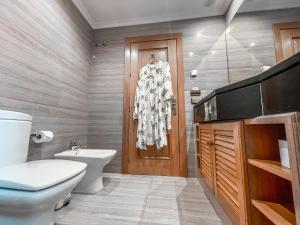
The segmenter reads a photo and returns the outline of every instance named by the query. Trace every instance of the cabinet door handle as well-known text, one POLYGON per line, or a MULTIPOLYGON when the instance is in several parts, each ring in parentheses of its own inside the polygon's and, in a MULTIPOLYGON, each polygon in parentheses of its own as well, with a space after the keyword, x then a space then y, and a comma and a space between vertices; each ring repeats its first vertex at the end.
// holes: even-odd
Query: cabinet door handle
POLYGON ((210 145, 214 145, 214 142, 210 141, 206 141, 206 144, 212 146, 210 145))

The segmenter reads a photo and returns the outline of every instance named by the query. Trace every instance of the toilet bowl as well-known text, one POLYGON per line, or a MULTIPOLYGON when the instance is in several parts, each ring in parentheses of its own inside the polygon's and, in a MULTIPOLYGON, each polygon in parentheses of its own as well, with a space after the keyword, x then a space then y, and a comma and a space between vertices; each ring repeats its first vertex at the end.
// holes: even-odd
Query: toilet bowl
POLYGON ((76 187, 73 192, 75 193, 88 194, 93 194, 99 191, 103 188, 103 170, 104 166, 108 164, 113 158, 116 154, 117 150, 111 150, 89 149, 79 149, 77 150, 69 150, 59 153, 55 154, 55 158, 60 159, 68 160, 72 160, 86 163, 87 165, 86 175, 80 183, 76 187))
POLYGON ((28 151, 32 117, 26 114, 0 110, 0 203, 0 225, 54 225, 54 208, 56 203, 62 198, 72 191, 75 186, 82 180, 86 172, 87 164, 80 162, 61 160, 42 160, 26 162, 28 151))

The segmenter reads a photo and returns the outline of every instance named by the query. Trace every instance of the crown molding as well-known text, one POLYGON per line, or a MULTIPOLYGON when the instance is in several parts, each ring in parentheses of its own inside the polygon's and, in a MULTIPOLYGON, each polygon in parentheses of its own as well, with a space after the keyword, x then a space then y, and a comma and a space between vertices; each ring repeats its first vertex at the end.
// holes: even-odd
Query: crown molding
MULTIPOLYGON (((103 21, 95 21, 95 29, 100 29, 118 27, 139 25, 157 23, 175 21, 179 20, 192 19, 200 18, 199 14, 194 14, 186 13, 181 15, 165 16, 146 17, 142 18, 125 20, 121 20, 103 21)), ((215 13, 216 14, 207 15, 204 17, 217 16, 222 16, 222 15, 215 13)))
POLYGON ((213 16, 222 16, 225 14, 217 14, 217 13, 204 16, 204 17, 199 16, 199 14, 191 14, 187 13, 182 15, 167 16, 163 16, 147 17, 135 19, 120 20, 102 21, 93 21, 93 26, 91 26, 95 29, 99 29, 112 28, 128 26, 141 25, 157 23, 165 22, 169 22, 173 21, 190 19, 203 18, 213 16))
POLYGON ((84 17, 93 29, 96 29, 95 25, 95 21, 94 20, 90 15, 88 11, 84 5, 85 4, 82 4, 81 0, 72 0, 72 1, 84 17))

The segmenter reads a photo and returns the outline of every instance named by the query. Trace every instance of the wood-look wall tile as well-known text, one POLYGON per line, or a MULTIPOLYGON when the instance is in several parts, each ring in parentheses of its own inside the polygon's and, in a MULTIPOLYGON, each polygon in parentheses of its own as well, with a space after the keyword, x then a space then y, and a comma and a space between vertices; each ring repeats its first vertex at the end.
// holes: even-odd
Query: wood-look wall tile
POLYGON ((33 130, 52 130, 55 136, 53 142, 37 145, 30 142, 28 160, 52 158, 55 153, 68 149, 70 139, 79 138, 82 146, 87 146, 88 118, 87 104, 88 104, 87 92, 92 52, 93 31, 72 2, 62 0, 18 1, 2 0, 0 6, 0 109, 24 112, 33 116, 33 130))
POLYGON ((185 91, 185 102, 189 173, 195 175, 196 171, 194 139, 195 135, 193 120, 193 107, 190 102, 189 90, 193 87, 198 87, 202 90, 211 90, 259 74, 262 65, 275 65, 275 58, 272 28, 272 23, 300 20, 300 9, 293 9, 239 14, 233 21, 230 32, 225 35, 225 23, 223 17, 214 17, 116 28, 104 29, 93 31, 78 10, 71 1, 58 0, 22 1, 1 0, 0 8, 0 108, 24 112, 33 115, 33 129, 48 129, 54 131, 55 139, 51 143, 38 146, 30 144, 29 159, 52 158, 53 154, 67 148, 70 140, 79 137, 83 145, 92 148, 108 148, 117 149, 118 153, 113 162, 106 169, 111 172, 119 172, 121 163, 123 93, 124 59, 124 39, 127 37, 180 32, 183 32, 185 91), (190 78, 190 71, 194 69, 198 69, 198 74, 196 78, 190 78), (108 41, 108 46, 101 46, 102 41, 108 41), (249 48, 250 42, 255 42, 255 47, 249 48), (194 56, 189 56, 192 51, 194 56), (99 43, 98 47, 93 45, 99 43))

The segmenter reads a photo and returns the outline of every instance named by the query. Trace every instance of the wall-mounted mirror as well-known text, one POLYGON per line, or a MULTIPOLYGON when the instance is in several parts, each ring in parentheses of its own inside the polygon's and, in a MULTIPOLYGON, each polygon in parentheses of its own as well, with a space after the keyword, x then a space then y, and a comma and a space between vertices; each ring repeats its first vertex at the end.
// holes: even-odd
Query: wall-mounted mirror
POLYGON ((229 76, 230 83, 232 83, 257 75, 300 51, 300 0, 244 0, 235 17, 227 27, 226 33, 228 58, 229 76))

